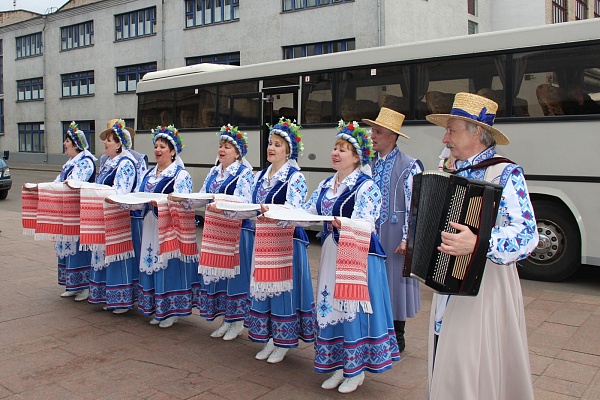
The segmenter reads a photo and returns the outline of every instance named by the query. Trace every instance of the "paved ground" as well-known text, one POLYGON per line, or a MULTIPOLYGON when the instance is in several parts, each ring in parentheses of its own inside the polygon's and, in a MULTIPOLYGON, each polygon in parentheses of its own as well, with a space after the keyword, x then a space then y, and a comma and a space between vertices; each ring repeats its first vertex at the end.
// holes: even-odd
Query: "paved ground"
MULTIPOLYGON (((135 312, 116 316, 95 306, 59 297, 62 289, 56 283, 56 261, 51 243, 37 241, 21 234, 20 213, 6 210, 0 201, 0 395, 0 399, 221 399, 294 399, 353 398, 424 399, 426 376, 426 335, 432 292, 427 287, 422 290, 422 312, 407 324, 407 348, 402 359, 392 370, 380 375, 368 374, 363 386, 354 393, 346 395, 319 389, 325 376, 312 371, 313 349, 309 344, 290 351, 284 362, 274 365, 255 360, 254 356, 261 346, 248 340, 245 334, 232 343, 210 338, 209 334, 219 324, 206 322, 196 315, 181 319, 172 328, 162 329, 148 324, 148 319, 135 312)), ((565 286, 523 281, 531 361, 536 400, 600 399, 600 284, 594 284, 585 291, 564 290, 565 286)), ((319 245, 315 243, 310 248, 311 265, 316 278, 319 245)), ((9 199, 18 197, 18 190, 10 190, 9 199)))

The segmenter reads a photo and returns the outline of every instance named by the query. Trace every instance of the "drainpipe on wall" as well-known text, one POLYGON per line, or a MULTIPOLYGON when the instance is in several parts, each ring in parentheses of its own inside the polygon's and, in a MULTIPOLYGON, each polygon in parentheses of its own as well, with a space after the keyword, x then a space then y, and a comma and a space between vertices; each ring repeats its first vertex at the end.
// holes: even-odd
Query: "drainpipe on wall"
POLYGON ((165 21, 164 8, 165 0, 162 0, 161 5, 161 42, 162 64, 162 69, 166 69, 165 62, 166 64, 165 57, 165 21))
POLYGON ((378 43, 378 47, 381 46, 381 0, 377 0, 377 25, 378 43))
MULTIPOLYGON (((44 163, 49 163, 49 150, 48 133, 46 128, 47 124, 46 117, 47 119, 47 102, 46 89, 44 89, 43 113, 44 133, 44 148, 45 156, 44 163)), ((45 87, 47 82, 46 77, 46 66, 47 58, 45 50, 46 38, 46 33, 47 15, 43 15, 42 17, 44 21, 42 32, 43 59, 43 82, 45 87)))

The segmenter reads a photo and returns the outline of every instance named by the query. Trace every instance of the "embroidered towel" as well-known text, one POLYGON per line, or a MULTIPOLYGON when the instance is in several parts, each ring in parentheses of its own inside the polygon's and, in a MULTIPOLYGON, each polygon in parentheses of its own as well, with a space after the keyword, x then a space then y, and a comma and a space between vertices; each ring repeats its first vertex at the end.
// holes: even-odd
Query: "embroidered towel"
POLYGON ((122 209, 119 204, 110 204, 103 201, 102 203, 104 215, 105 237, 106 248, 105 249, 105 263, 108 264, 115 261, 119 261, 133 258, 135 254, 132 240, 131 227, 130 210, 122 209))
POLYGON ((293 260, 293 244, 294 226, 282 227, 273 222, 265 222, 257 219, 256 223, 255 240, 254 269, 251 281, 251 295, 260 300, 273 295, 292 290, 293 286, 292 264, 293 260))
MULTIPOLYGON (((97 250, 104 249, 106 243, 105 232, 104 199, 108 196, 116 194, 115 189, 109 186, 101 187, 96 186, 92 187, 82 186, 80 190, 80 250, 97 250)), ((130 213, 126 212, 127 216, 130 213)))
POLYGON ((367 271, 367 265, 371 231, 370 225, 368 222, 341 217, 340 220, 342 224, 339 237, 336 267, 333 307, 338 310, 344 312, 358 312, 361 306, 364 313, 372 313, 368 288, 367 271))
POLYGON ((178 258, 185 262, 197 262, 199 258, 196 236, 195 213, 194 209, 186 210, 183 205, 177 202, 171 202, 166 199, 157 200, 158 209, 159 231, 159 261, 163 262, 173 258, 178 258))
POLYGON ((30 235, 34 235, 35 233, 37 217, 38 201, 38 191, 37 187, 28 188, 25 184, 22 189, 22 220, 23 234, 30 235))
POLYGON ((38 208, 37 215, 38 219, 36 224, 35 239, 40 240, 72 241, 63 237, 63 227, 65 218, 64 211, 64 205, 63 198, 67 197, 74 201, 75 199, 68 195, 70 192, 78 194, 76 191, 70 189, 62 182, 48 182, 38 184, 38 208))
POLYGON ((203 275, 205 283, 217 281, 220 279, 235 277, 240 271, 239 244, 242 221, 228 218, 222 214, 213 212, 206 210, 202 239, 198 272, 203 275))

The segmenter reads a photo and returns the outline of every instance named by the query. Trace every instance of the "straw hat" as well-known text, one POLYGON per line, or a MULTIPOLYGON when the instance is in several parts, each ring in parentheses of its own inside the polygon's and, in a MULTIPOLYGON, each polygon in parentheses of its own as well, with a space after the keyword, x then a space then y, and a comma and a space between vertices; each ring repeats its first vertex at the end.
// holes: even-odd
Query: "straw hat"
POLYGON ((404 137, 410 139, 408 136, 400 132, 400 129, 405 118, 405 115, 393 110, 388 108, 382 107, 376 120, 375 121, 368 119, 362 119, 362 121, 371 126, 377 125, 390 130, 395 133, 404 137))
POLYGON ((492 100, 472 93, 461 92, 456 94, 450 114, 432 114, 425 116, 428 121, 441 127, 446 128, 448 119, 452 118, 467 121, 483 127, 491 133, 498 145, 508 145, 510 142, 507 136, 499 130, 492 127, 496 116, 498 104, 492 100))
MULTIPOLYGON (((101 140, 105 140, 108 133, 112 131, 113 131, 113 126, 120 120, 118 119, 112 119, 107 122, 107 129, 106 129, 100 133, 100 138, 101 140)), ((132 138, 135 136, 135 131, 131 128, 127 127, 123 128, 126 129, 130 134, 132 138)))

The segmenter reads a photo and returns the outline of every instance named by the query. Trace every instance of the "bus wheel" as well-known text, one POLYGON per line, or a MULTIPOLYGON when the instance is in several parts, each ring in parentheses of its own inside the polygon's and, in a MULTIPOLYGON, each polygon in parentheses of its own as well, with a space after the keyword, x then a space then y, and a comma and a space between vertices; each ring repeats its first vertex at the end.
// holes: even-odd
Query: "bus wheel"
POLYGON ((574 273, 580 267, 581 257, 581 241, 576 222, 567 209, 553 202, 540 200, 534 203, 534 210, 538 227, 539 241, 538 245, 527 259, 518 262, 518 268, 521 278, 544 281, 559 281, 565 279, 574 273))

